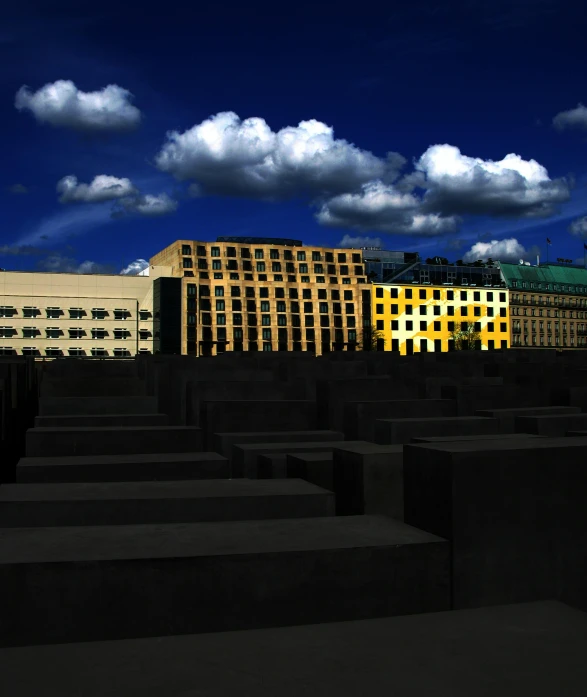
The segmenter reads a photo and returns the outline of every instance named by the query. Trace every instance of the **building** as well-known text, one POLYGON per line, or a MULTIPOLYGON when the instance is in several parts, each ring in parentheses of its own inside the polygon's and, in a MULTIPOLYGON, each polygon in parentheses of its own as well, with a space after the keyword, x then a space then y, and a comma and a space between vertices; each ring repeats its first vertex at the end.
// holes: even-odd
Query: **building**
POLYGON ((580 348, 587 349, 587 269, 572 265, 549 263, 534 266, 500 263, 501 273, 510 293, 511 347, 544 347, 573 349, 580 348))
POLYGON ((120 275, 0 271, 0 355, 33 355, 41 357, 76 356, 102 356, 123 357, 153 351, 154 327, 154 291, 172 270, 150 266, 149 275, 132 276, 120 275))
POLYGON ((171 277, 160 280, 164 301, 155 300, 155 313, 161 303, 161 326, 155 325, 155 350, 167 350, 174 345, 183 354, 207 356, 228 351, 309 351, 318 355, 333 350, 353 350, 356 344, 364 309, 370 313, 370 297, 361 251, 305 246, 299 240, 247 237, 219 237, 216 242, 178 240, 151 258, 151 265, 171 267, 171 277))

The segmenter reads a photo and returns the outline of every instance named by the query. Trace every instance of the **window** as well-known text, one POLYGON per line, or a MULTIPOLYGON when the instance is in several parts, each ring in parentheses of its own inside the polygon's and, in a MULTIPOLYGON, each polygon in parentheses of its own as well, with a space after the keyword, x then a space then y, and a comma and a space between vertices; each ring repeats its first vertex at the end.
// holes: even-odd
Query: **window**
POLYGON ((23 317, 26 318, 36 318, 37 314, 40 314, 40 311, 35 307, 24 307, 23 310, 23 317))
POLYGON ((107 312, 104 308, 92 308, 92 319, 95 320, 101 320, 105 319, 108 313, 107 312))
POLYGON ((220 257, 220 248, 215 246, 214 246, 212 247, 211 248, 211 256, 214 257, 220 257))
POLYGON ((405 292, 405 297, 408 299, 412 299, 413 295, 413 292, 411 288, 407 288, 405 292))
POLYGON ((270 259, 279 259, 279 250, 275 249, 272 249, 269 251, 270 259))
POLYGON ((420 350, 423 352, 427 352, 428 350, 428 343, 426 339, 422 338, 420 340, 420 350))
POLYGON ((256 268, 257 272, 265 272, 266 270, 266 266, 265 262, 257 262, 256 264, 256 268))
POLYGON ((286 305, 285 301, 277 301, 276 306, 278 307, 276 308, 278 313, 282 312, 286 312, 286 305))
POLYGON ((507 323, 503 322, 501 322, 500 325, 500 331, 502 332, 506 332, 507 330, 507 323))
POLYGON ((78 347, 74 348, 69 348, 67 353, 71 356, 85 356, 85 351, 81 348, 78 347))
POLYGON ((212 262, 212 269, 217 271, 222 269, 222 264, 220 260, 215 260, 213 261, 212 262))
POLYGON ((107 337, 107 333, 105 329, 101 328, 95 328, 91 330, 92 332, 92 339, 104 339, 107 337))
POLYGON ((455 322, 453 321, 449 321, 447 327, 449 332, 454 332, 455 330, 455 322))
POLYGON ((398 288, 391 288, 390 291, 390 297, 393 298, 398 298, 399 296, 398 288))
POLYGON ((487 301, 489 302, 493 302, 493 292, 487 292, 487 301))
POLYGON ((427 322, 425 321, 420 321, 420 331, 425 331, 427 328, 427 322))
POLYGON ((312 315, 305 315, 305 325, 311 327, 315 326, 314 325, 314 319, 312 315))
POLYGON ((436 289, 434 290, 433 291, 433 299, 438 300, 442 299, 441 298, 440 294, 440 290, 436 289))
POLYGON ((191 250, 191 246, 189 245, 182 245, 182 255, 191 255, 192 251, 191 250))
POLYGON ((488 332, 494 332, 494 324, 493 322, 489 322, 487 325, 487 328, 488 332))
POLYGON ((399 321, 397 320, 392 320, 391 323, 391 330, 394 331, 398 331, 399 329, 399 321))
POLYGON ((270 326, 271 324, 271 316, 268 314, 265 314, 261 315, 261 322, 262 326, 270 326))
POLYGON ((53 307, 51 307, 46 309, 46 315, 48 319, 57 319, 61 316, 62 312, 59 308, 53 307))
POLYGON ((224 314, 217 314, 216 317, 216 323, 219 325, 225 325, 226 323, 226 315, 224 314))
POLYGON ((405 307, 405 314, 410 315, 414 314, 413 313, 413 307, 411 304, 407 304, 405 307))
POLYGON ((34 327, 23 327, 23 338, 35 338, 38 332, 38 330, 34 327))
POLYGON ((499 295, 499 301, 502 302, 506 302, 506 297, 507 297, 505 292, 500 292, 499 295))
MULTIPOLYGON (((13 307, 9 306, 0 306, 0 317, 5 317, 11 318, 16 314, 16 310, 13 307)), ((8 354, 11 355, 13 354, 8 354)))
POLYGON ((356 321, 355 317, 351 316, 347 316, 346 321, 347 328, 348 327, 355 327, 356 325, 356 321))
POLYGON ((441 331, 441 322, 439 321, 434 321, 433 327, 434 325, 434 331, 441 331))
POLYGON ((467 299, 467 291, 460 291, 460 297, 461 301, 466 301, 467 299))
POLYGON ((299 273, 302 274, 308 273, 308 265, 306 264, 299 264, 299 273))
POLYGON ((481 308, 477 306, 476 306, 472 309, 474 309, 474 316, 479 317, 481 316, 481 308))
POLYGON ((344 276, 347 276, 349 272, 348 271, 348 266, 344 265, 340 267, 340 274, 344 276))
POLYGON ((427 306, 423 305, 422 305, 419 307, 420 315, 426 315, 427 313, 427 306))
POLYGON ((191 258, 183 258, 182 262, 184 263, 182 264, 184 269, 189 268, 189 269, 193 268, 193 263, 191 258))
POLYGON ((383 308, 383 304, 376 304, 376 314, 383 314, 384 312, 383 308))
POLYGON ((279 314, 277 317, 278 323, 277 321, 278 326, 287 326, 287 317, 288 316, 279 314))
POLYGON ((57 357, 62 355, 62 351, 60 348, 54 347, 50 347, 46 348, 45 353, 47 357, 57 357))
POLYGON ((306 259, 306 255, 305 251, 298 251, 297 254, 297 260, 300 261, 305 261, 306 259))
POLYGON ((263 328, 262 331, 262 339, 265 341, 271 341, 271 329, 269 328, 263 328))
POLYGON ((473 298, 474 302, 480 302, 480 292, 478 291, 474 291, 473 294, 473 298))
POLYGON ((114 331, 114 338, 117 339, 122 339, 126 338, 127 334, 127 330, 124 328, 115 328, 114 331))
POLYGON ((422 299, 426 299, 427 295, 427 293, 426 289, 419 289, 419 298, 422 299))
POLYGON ((348 314, 355 314, 354 311, 354 303, 346 303, 345 306, 345 313, 348 314))
MULTIPOLYGON (((0 326, 0 338, 11 338, 15 330, 11 327, 5 326, 0 326)), ((48 334, 48 338, 50 338, 49 336, 48 334)))
POLYGON ((142 329, 140 330, 139 331, 139 339, 142 341, 148 340, 151 334, 149 330, 142 329))
POLYGON ((84 333, 83 329, 79 328, 71 328, 67 331, 69 331, 69 338, 76 339, 84 338, 83 337, 84 333))
POLYGON ((339 264, 343 263, 342 264, 346 263, 346 254, 344 253, 338 253, 337 258, 338 258, 338 262, 339 264))
POLYGON ((468 316, 468 307, 466 306, 461 306, 460 311, 461 309, 461 316, 463 317, 468 316))
POLYGON ((114 312, 114 319, 117 320, 125 320, 130 313, 129 313, 124 309, 115 309, 114 312))
POLYGON ((450 290, 448 291, 447 292, 447 300, 453 301, 454 299, 454 291, 450 290))
POLYGON ((450 316, 454 316, 455 312, 454 311, 454 306, 447 306, 447 315, 450 316))
POLYGON ((413 321, 409 320, 407 321, 406 322, 406 330, 410 331, 413 330, 413 321))
POLYGON ((233 325, 242 325, 243 321, 242 318, 242 314, 238 313, 237 314, 233 314, 233 325))
POLYGON ((398 314, 399 310, 398 309, 398 304, 391 304, 391 314, 398 314))
POLYGON ((103 348, 92 348, 91 351, 91 355, 95 357, 103 356, 107 356, 108 355, 107 351, 103 348))
POLYGON ((385 297, 384 296, 384 293, 383 288, 379 287, 377 287, 376 290, 376 297, 381 298, 385 297))
POLYGON ((481 323, 479 322, 475 322, 474 325, 474 331, 477 332, 481 332, 481 323))
POLYGON ((216 300, 216 311, 220 311, 223 312, 225 311, 225 301, 223 300, 216 300))
POLYGON ((441 309, 439 305, 434 305, 433 308, 433 314, 437 316, 441 315, 441 309))
POLYGON ((501 307, 503 308, 500 308, 499 315, 501 317, 506 317, 507 315, 507 310, 505 307, 501 307))
POLYGON ((489 317, 493 317, 494 315, 494 308, 492 307, 488 307, 487 310, 487 316, 489 317))

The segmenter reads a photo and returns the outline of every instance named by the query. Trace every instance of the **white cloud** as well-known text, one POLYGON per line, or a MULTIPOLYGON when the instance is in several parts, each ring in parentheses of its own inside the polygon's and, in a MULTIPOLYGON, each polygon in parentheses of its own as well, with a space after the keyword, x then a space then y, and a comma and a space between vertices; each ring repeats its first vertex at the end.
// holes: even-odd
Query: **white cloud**
POLYGON ((455 231, 459 221, 454 217, 443 217, 436 213, 424 214, 420 211, 421 203, 417 197, 408 193, 402 193, 393 185, 387 185, 380 181, 375 181, 364 185, 361 193, 355 194, 348 193, 333 197, 322 206, 316 217, 320 224, 332 227, 345 227, 358 230, 372 230, 381 232, 421 236, 433 236, 455 231))
POLYGON ((473 245, 470 250, 465 253, 462 258, 464 262, 473 262, 479 260, 485 261, 489 258, 496 260, 507 262, 516 263, 521 259, 535 259, 540 252, 539 248, 535 246, 527 249, 515 238, 509 238, 501 240, 493 240, 486 242, 478 242, 473 245))
POLYGON ((22 86, 18 91, 15 98, 15 106, 19 111, 30 110, 39 122, 45 122, 55 126, 71 128, 76 130, 100 132, 113 131, 128 131, 137 127, 141 119, 141 112, 130 103, 132 96, 129 91, 115 84, 111 84, 99 91, 85 92, 79 90, 73 82, 68 80, 59 80, 47 84, 35 92, 31 92, 27 86, 22 86))
POLYGON ((569 230, 572 235, 579 237, 583 239, 587 239, 587 215, 573 221, 569 227, 569 230))
POLYGON ((113 217, 122 217, 128 214, 138 214, 147 217, 157 217, 173 213, 178 209, 178 202, 170 197, 165 193, 157 195, 136 195, 120 199, 113 211, 113 217))
POLYGON ((262 117, 242 120, 233 112, 221 112, 182 133, 174 131, 167 134, 167 140, 156 158, 157 167, 181 180, 193 180, 192 194, 209 193, 246 196, 272 200, 277 200, 304 193, 313 194, 336 193, 354 190, 367 181, 386 176, 391 177, 406 160, 399 155, 391 152, 385 161, 343 140, 335 140, 332 128, 317 120, 302 121, 295 127, 287 127, 274 133, 262 117))
POLYGON ((29 232, 21 237, 15 244, 19 246, 26 245, 42 245, 47 242, 53 244, 71 235, 81 234, 111 222, 111 213, 110 206, 97 204, 95 205, 82 205, 71 208, 61 208, 56 214, 44 219, 29 232))
POLYGON ((569 128, 587 129, 587 108, 582 104, 580 102, 576 108, 558 113, 553 119, 553 124, 554 128, 560 131, 569 128))
POLYGON ((77 177, 73 175, 69 175, 62 178, 57 185, 57 191, 62 194, 59 200, 63 203, 79 202, 88 203, 98 203, 113 200, 138 193, 128 178, 119 178, 107 175, 97 175, 90 184, 78 183, 77 177))
POLYGON ((484 160, 463 155, 458 148, 447 144, 430 146, 415 164, 416 169, 424 174, 426 192, 423 199, 423 212, 438 213, 446 216, 463 214, 522 217, 548 217, 556 211, 556 205, 570 200, 570 183, 565 179, 551 180, 545 167, 534 160, 527 161, 515 154, 508 154, 501 161, 484 160))
POLYGON ((350 248, 373 247, 383 247, 381 238, 367 237, 352 237, 346 233, 337 246, 340 248, 350 248))
POLYGON ((148 275, 149 266, 149 262, 145 259, 139 258, 132 262, 119 273, 122 275, 148 275), (147 271, 147 273, 143 272, 147 271))

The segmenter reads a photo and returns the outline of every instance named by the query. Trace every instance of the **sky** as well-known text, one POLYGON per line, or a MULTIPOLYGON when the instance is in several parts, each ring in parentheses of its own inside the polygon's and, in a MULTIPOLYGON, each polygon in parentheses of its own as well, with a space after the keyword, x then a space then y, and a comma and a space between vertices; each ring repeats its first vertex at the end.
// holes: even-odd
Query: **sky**
POLYGON ((223 3, 80 2, 18 0, 0 8, 0 132, 2 136, 0 267, 4 269, 86 273, 138 273, 153 255, 178 239, 213 241, 220 235, 296 238, 308 245, 353 247, 372 246, 468 261, 491 258, 507 261, 566 258, 583 265, 587 231, 587 77, 584 41, 587 19, 582 0, 464 0, 352 3, 223 3))

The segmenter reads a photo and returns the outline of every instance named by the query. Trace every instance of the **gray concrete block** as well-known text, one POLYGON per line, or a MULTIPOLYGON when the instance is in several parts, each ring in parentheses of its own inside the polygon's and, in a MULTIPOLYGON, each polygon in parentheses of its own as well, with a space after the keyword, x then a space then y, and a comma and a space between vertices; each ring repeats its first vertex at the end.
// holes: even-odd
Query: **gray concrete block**
POLYGON ((479 435, 457 436, 437 436, 413 437, 410 442, 413 443, 438 443, 460 441, 469 441, 477 443, 484 441, 504 441, 523 438, 524 439, 540 438, 541 436, 523 433, 515 434, 505 434, 500 434, 479 435))
POLYGON ((448 542, 385 517, 357 516, 212 523, 44 528, 16 528, 0 530, 0 584, 12 601, 3 606, 0 641, 2 647, 221 631, 348 620, 446 610, 449 605, 448 542))
POLYGON ((437 612, 398 617, 248 631, 13 648, 0 651, 3 683, 7 694, 19 697, 102 697, 111 693, 113 684, 131 697, 186 697, 196 689, 209 697, 294 697, 302 693, 306 697, 363 697, 367 695, 400 695, 404 697, 519 697, 526 694, 535 697, 583 697, 587 680, 587 615, 555 601, 446 612, 437 612))
POLYGON ((563 414, 569 414, 580 413, 579 407, 561 406, 544 406, 542 407, 532 407, 488 409, 475 411, 475 415, 483 417, 496 418, 500 424, 500 431, 503 433, 514 433, 515 423, 516 416, 534 415, 563 414))
POLYGON ((287 454, 281 453, 267 453, 257 458, 257 477, 260 479, 287 479, 287 454))
POLYGON ((421 418, 385 419, 377 420, 375 426, 375 442, 379 444, 402 444, 409 443, 412 438, 420 436, 463 435, 486 435, 499 433, 499 422, 495 419, 480 417, 440 417, 438 418, 421 418))
POLYGON ((26 457, 92 455, 182 452, 197 452, 202 450, 202 435, 200 429, 191 427, 167 426, 161 427, 154 426, 150 427, 68 427, 37 428, 29 429, 26 434, 26 457))
POLYGON ((209 452, 187 453, 169 453, 59 457, 26 457, 19 460, 16 472, 17 482, 24 483, 138 481, 150 481, 229 478, 230 474, 229 460, 217 453, 209 452))
POLYGON ((584 492, 587 487, 587 438, 536 438, 473 442, 468 441, 404 446, 404 508, 406 523, 450 539, 452 548, 452 596, 454 609, 506 603, 527 602, 557 597, 561 589, 576 582, 587 545, 587 521, 585 513, 584 492))
POLYGON ((326 452, 313 452, 290 454, 286 454, 286 459, 287 477, 300 478, 331 491, 333 490, 333 454, 330 450, 326 452))
POLYGON ((123 414, 152 414, 157 413, 157 398, 142 395, 140 396, 103 397, 88 396, 84 397, 43 398, 39 399, 39 416, 69 415, 74 414, 80 415, 123 414))
POLYGON ((53 484, 13 484, 0 487, 0 527, 41 527, 112 525, 163 523, 187 523, 219 521, 299 518, 334 515, 334 495, 305 481, 294 479, 277 481, 225 480, 146 482, 67 483, 53 484))
POLYGON ((40 396, 44 398, 65 397, 106 396, 116 397, 121 396, 141 396, 146 395, 146 384, 140 379, 133 377, 128 378, 124 377, 116 378, 99 376, 90 378, 78 377, 68 377, 56 379, 46 378, 42 380, 40 388, 40 396))
POLYGON ((382 445, 370 443, 360 443, 336 448, 333 452, 333 488, 336 498, 336 510, 338 515, 382 514, 400 520, 404 519, 403 488, 403 445, 382 445))
POLYGON ((165 414, 138 414, 114 414, 90 415, 36 416, 34 424, 35 428, 68 427, 77 427, 138 426, 167 426, 170 418, 165 414))
POLYGON ((456 402, 451 400, 433 399, 396 399, 384 401, 368 401, 346 402, 344 406, 343 427, 346 438, 350 440, 362 440, 374 442, 375 436, 375 420, 383 418, 408 418, 447 417, 456 416, 456 402))
POLYGON ((257 478, 257 459, 259 455, 270 453, 330 452, 336 447, 342 446, 351 441, 322 441, 304 442, 296 441, 287 443, 262 443, 234 444, 232 447, 232 454, 231 461, 233 477, 243 477, 257 478))
POLYGON ((325 441, 337 441, 344 440, 344 436, 342 432, 324 430, 288 431, 239 432, 233 433, 214 433, 212 439, 212 450, 217 452, 230 458, 232 451, 233 444, 259 443, 257 442, 270 443, 291 442, 296 440, 304 442, 325 441))
POLYGON ((565 435, 567 431, 576 430, 582 430, 587 428, 587 414, 559 414, 523 416, 515 416, 515 430, 518 432, 523 432, 550 437, 560 437, 565 435))

